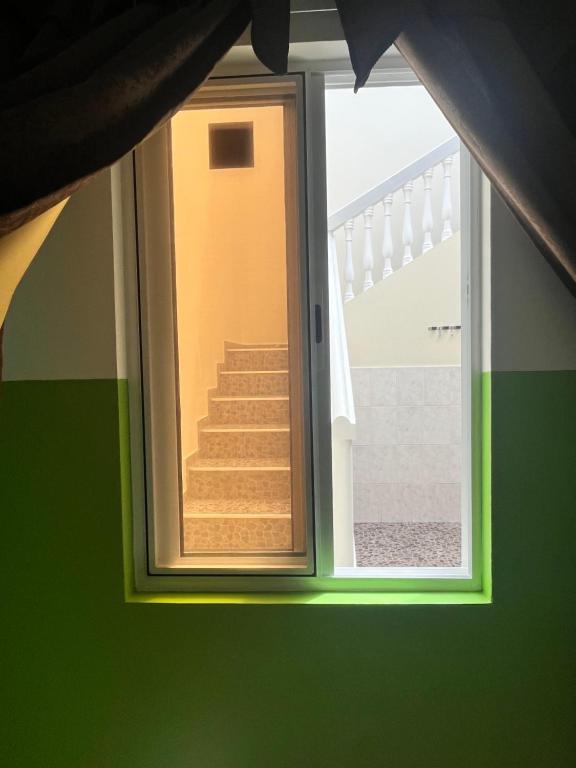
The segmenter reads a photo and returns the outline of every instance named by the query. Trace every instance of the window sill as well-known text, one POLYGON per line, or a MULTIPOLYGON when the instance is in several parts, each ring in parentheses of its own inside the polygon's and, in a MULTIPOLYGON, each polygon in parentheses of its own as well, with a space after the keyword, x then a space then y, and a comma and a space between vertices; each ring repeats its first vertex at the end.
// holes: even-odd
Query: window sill
POLYGON ((491 589, 473 591, 356 591, 260 592, 199 592, 195 593, 187 592, 126 592, 126 603, 159 604, 276 605, 449 605, 476 605, 492 603, 491 589))

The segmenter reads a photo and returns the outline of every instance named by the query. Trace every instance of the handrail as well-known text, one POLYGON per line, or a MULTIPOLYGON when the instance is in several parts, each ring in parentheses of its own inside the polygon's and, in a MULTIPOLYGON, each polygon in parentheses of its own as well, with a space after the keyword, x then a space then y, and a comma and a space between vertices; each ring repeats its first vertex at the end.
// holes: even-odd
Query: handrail
POLYGON ((333 232, 341 227, 348 221, 355 218, 364 212, 368 207, 376 204, 383 200, 386 196, 395 192, 409 182, 420 176, 427 170, 437 165, 451 155, 455 154, 459 151, 460 143, 460 138, 456 135, 419 158, 393 175, 332 214, 328 217, 328 231, 333 232))

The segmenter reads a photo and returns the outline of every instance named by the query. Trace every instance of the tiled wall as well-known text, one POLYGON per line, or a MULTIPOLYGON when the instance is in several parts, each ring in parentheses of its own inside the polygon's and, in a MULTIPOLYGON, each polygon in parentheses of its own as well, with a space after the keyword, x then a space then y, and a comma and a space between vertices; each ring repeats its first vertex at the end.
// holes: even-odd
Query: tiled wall
POLYGON ((355 522, 456 521, 460 520, 461 404, 460 367, 352 368, 352 378, 357 420, 356 435, 353 445, 353 472, 354 516, 355 522))

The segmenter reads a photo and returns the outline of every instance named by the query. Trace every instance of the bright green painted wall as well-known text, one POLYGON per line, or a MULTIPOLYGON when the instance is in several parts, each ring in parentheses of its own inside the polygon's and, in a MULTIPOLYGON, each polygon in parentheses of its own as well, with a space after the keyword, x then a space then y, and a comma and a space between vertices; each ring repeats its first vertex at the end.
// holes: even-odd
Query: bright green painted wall
POLYGON ((337 768, 517 768, 567 768, 576 764, 576 509, 576 441, 576 372, 493 374, 493 497, 494 605, 473 606, 213 606, 124 604, 123 596, 116 381, 9 383, 0 392, 0 506, 3 522, 0 554, 3 574, 0 672, 2 704, 0 762, 12 768, 291 768, 304 765, 337 768))

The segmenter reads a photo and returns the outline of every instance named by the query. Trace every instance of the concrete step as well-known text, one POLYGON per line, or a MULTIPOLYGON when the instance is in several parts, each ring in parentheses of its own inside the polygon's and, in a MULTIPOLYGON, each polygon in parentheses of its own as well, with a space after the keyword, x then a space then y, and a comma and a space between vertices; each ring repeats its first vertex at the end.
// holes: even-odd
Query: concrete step
POLYGON ((288 347, 261 347, 243 348, 229 347, 226 349, 225 362, 225 369, 231 371, 248 371, 252 370, 257 371, 288 370, 288 347))
POLYGON ((195 515, 184 515, 184 549, 185 553, 214 552, 263 552, 290 551, 292 547, 292 529, 290 514, 274 515, 242 515, 234 514, 214 516, 197 514, 195 515))
POLYGON ((207 458, 194 457, 188 464, 188 496, 191 500, 208 499, 233 499, 284 500, 290 499, 291 486, 290 467, 287 459, 207 458))
POLYGON ((272 396, 261 396, 214 396, 209 398, 209 419, 211 423, 260 424, 289 424, 290 414, 288 395, 272 396))
POLYGON ((193 499, 188 496, 184 499, 184 507, 183 512, 185 517, 201 517, 206 518, 223 516, 279 516, 291 514, 291 504, 290 499, 271 500, 249 499, 193 499))
POLYGON ((218 395, 266 395, 271 396, 282 395, 286 396, 289 394, 288 371, 227 371, 221 369, 218 374, 218 395))
POLYGON ((199 456, 203 458, 266 458, 281 457, 288 458, 290 454, 290 430, 288 426, 280 425, 221 425, 207 424, 199 429, 199 456))

